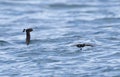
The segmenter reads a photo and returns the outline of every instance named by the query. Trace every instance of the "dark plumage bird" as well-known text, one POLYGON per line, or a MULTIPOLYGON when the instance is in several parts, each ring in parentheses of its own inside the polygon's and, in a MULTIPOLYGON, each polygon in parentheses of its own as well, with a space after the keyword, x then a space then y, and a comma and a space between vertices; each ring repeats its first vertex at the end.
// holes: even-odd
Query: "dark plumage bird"
POLYGON ((82 43, 84 44, 77 44, 73 46, 75 46, 79 48, 80 48, 81 51, 82 49, 82 48, 86 46, 90 46, 93 47, 93 45, 92 44, 88 44, 82 43))
POLYGON ((29 29, 23 29, 23 32, 27 31, 26 32, 26 44, 29 45, 30 41, 30 32, 34 30, 31 28, 27 28, 29 29))

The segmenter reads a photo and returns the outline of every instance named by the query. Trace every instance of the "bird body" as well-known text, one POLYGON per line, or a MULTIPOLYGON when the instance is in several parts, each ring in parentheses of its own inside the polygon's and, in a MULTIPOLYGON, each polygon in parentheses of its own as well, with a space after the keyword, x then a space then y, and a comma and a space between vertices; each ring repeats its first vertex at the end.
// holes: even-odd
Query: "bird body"
POLYGON ((26 44, 29 45, 30 41, 30 32, 34 30, 31 28, 27 28, 29 29, 23 29, 23 32, 27 31, 26 32, 26 44))
POLYGON ((81 51, 82 49, 82 48, 86 46, 90 46, 93 47, 93 45, 92 44, 88 44, 82 43, 84 44, 77 44, 73 46, 75 46, 79 48, 80 48, 81 51))

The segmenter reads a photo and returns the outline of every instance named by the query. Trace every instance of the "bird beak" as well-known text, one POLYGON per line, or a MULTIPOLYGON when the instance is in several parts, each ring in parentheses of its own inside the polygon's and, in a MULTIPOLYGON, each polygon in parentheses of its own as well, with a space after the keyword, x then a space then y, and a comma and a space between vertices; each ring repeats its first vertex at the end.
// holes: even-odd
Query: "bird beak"
POLYGON ((23 31, 24 33, 26 29, 23 29, 23 31))

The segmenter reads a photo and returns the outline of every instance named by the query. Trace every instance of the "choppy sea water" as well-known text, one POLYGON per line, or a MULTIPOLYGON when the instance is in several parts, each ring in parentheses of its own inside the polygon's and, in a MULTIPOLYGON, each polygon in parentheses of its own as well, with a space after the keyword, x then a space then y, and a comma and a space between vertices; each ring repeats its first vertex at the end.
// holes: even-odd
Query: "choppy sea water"
POLYGON ((120 20, 120 0, 1 0, 0 3, 0 77, 120 77, 120 20), (27 46, 25 43, 25 33, 21 32, 25 28, 33 28, 34 32, 31 32, 31 40, 30 45, 27 46), (94 47, 85 47, 81 50, 73 45, 79 43, 90 43, 94 45, 94 47))

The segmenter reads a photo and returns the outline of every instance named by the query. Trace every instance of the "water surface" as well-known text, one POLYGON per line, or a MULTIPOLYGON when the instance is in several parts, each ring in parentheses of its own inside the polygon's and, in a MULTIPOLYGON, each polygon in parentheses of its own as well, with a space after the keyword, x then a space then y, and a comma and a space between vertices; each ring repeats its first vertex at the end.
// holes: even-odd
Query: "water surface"
POLYGON ((33 0, 1 0, 0 3, 0 70, 0 77, 120 77, 120 39, 120 9, 119 11, 120 5, 120 1, 118 0, 61 0, 33 0), (25 28, 32 28, 35 30, 31 34, 31 43, 27 46, 25 43, 25 34, 21 31, 25 28), (92 47, 84 47, 81 52, 79 48, 74 47, 73 45, 78 43, 90 43, 96 46, 92 47))

